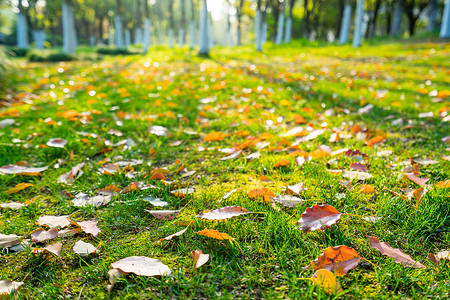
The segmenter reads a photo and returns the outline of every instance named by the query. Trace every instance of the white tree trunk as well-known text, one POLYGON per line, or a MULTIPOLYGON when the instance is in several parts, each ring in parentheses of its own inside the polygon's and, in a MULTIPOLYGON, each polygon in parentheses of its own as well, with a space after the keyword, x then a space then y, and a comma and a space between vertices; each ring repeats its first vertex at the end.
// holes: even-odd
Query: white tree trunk
POLYGON ((361 46, 362 40, 362 36, 363 18, 364 14, 363 10, 364 0, 357 0, 356 14, 355 19, 355 27, 353 41, 353 47, 357 47, 361 46))
POLYGON ((262 37, 261 39, 262 31, 262 14, 260 10, 258 8, 257 10, 255 20, 255 46, 257 51, 262 51, 262 37))
POLYGON ((151 36, 151 32, 150 30, 151 26, 150 21, 149 19, 145 19, 144 22, 143 41, 142 40, 144 54, 145 53, 147 53, 150 45, 151 36))
POLYGON ((63 0, 62 12, 63 34, 63 49, 64 53, 73 54, 77 46, 77 41, 75 28, 74 15, 72 6, 68 4, 66 0, 63 0))
POLYGON ((130 46, 131 44, 131 34, 129 29, 126 29, 125 32, 125 46, 126 48, 130 46))
POLYGON ((284 20, 285 18, 284 14, 284 10, 282 9, 279 13, 278 21, 277 32, 275 42, 276 45, 280 45, 282 43, 283 39, 284 20))
POLYGON ((395 8, 393 20, 390 32, 391 37, 392 36, 397 36, 400 34, 401 18, 402 20, 403 8, 402 1, 400 0, 398 0, 395 8))
POLYGON ((437 29, 437 24, 438 6, 438 0, 431 0, 429 5, 428 18, 428 29, 429 31, 433 31, 437 29))
POLYGON ((143 38, 142 29, 138 27, 135 29, 134 44, 142 44, 143 40, 143 38))
POLYGON ((178 37, 178 41, 179 47, 183 47, 185 43, 185 30, 184 28, 180 28, 178 37))
POLYGON ((17 47, 20 48, 28 48, 29 46, 28 30, 28 26, 27 19, 25 15, 19 12, 17 16, 17 47))
POLYGON ((292 36, 292 18, 290 17, 288 17, 286 21, 285 33, 284 40, 285 43, 290 43, 292 36))
POLYGON ((344 12, 341 27, 339 39, 339 44, 345 44, 348 42, 348 38, 350 27, 352 11, 352 7, 350 3, 347 3, 344 9, 344 12))
POLYGON ((96 42, 96 40, 95 36, 93 36, 91 35, 89 40, 90 42, 90 46, 93 47, 95 46, 96 42))
POLYGON ((194 49, 195 47, 195 22, 193 19, 190 23, 189 28, 189 33, 190 49, 194 49))
POLYGON ((447 0, 444 7, 442 19, 440 34, 440 37, 445 38, 449 38, 450 36, 450 0, 447 0))
POLYGON ((208 21, 208 33, 209 47, 210 49, 214 47, 214 28, 213 24, 209 19, 208 21))
POLYGON ((174 33, 173 29, 170 28, 168 31, 168 44, 169 48, 173 48, 174 46, 174 33))
POLYGON ((208 55, 209 53, 208 29, 208 17, 207 4, 207 0, 204 0, 202 9, 201 14, 199 30, 199 54, 202 55, 208 55))
POLYGON ((267 34, 268 26, 267 22, 264 21, 262 25, 262 27, 261 32, 262 30, 261 37, 261 41, 263 47, 264 45, 267 41, 267 34))
POLYGON ((111 29, 109 29, 108 36, 108 45, 111 47, 115 46, 114 45, 114 37, 113 30, 111 29))
POLYGON ((43 49, 46 37, 45 31, 43 30, 33 30, 32 32, 32 36, 35 43, 36 48, 39 49, 43 49))
POLYGON ((122 21, 120 16, 115 16, 115 40, 116 48, 124 48, 123 33, 123 28, 122 21))

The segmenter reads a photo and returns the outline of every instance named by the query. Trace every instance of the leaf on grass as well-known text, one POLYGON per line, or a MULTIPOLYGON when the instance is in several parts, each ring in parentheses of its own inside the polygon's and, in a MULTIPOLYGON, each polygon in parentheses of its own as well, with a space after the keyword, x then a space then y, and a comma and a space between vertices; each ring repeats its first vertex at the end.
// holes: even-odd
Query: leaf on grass
POLYGON ((160 173, 154 173, 151 177, 151 179, 158 180, 166 180, 166 178, 164 174, 160 173))
POLYGON ((214 210, 210 211, 208 210, 203 212, 196 216, 198 217, 198 218, 210 220, 221 220, 231 218, 249 213, 247 209, 237 206, 227 206, 214 210))
POLYGON ((254 189, 248 192, 247 194, 250 199, 267 202, 272 202, 272 197, 274 197, 277 195, 273 193, 273 192, 266 188, 261 188, 263 189, 254 189))
POLYGON ((40 217, 36 221, 38 225, 51 227, 55 227, 64 228, 70 225, 69 215, 57 216, 49 216, 45 215, 40 217))
POLYGON ((63 147, 67 144, 67 140, 59 138, 53 138, 48 141, 47 141, 46 145, 50 147, 61 148, 65 148, 63 147))
POLYGON ((21 243, 21 237, 14 234, 5 235, 0 233, 0 249, 3 248, 9 248, 17 245, 21 243))
POLYGON ((112 269, 108 271, 109 279, 111 284, 109 285, 107 285, 107 290, 109 294, 111 292, 113 287, 117 281, 117 279, 122 277, 125 274, 118 269, 112 269))
POLYGON ((124 273, 132 273, 139 276, 146 276, 150 277, 155 276, 167 276, 171 274, 171 271, 167 265, 163 264, 160 260, 156 259, 152 259, 144 256, 132 256, 117 261, 111 264, 112 267, 119 270, 124 273))
POLYGON ((261 153, 259 152, 255 152, 253 153, 252 153, 246 156, 246 158, 247 160, 258 159, 261 157, 261 153))
POLYGON ((330 153, 325 151, 321 149, 316 149, 310 153, 310 155, 312 159, 316 159, 328 157, 331 157, 331 155, 330 153))
POLYGON ((87 205, 98 207, 103 206, 107 204, 111 201, 111 195, 107 196, 98 195, 93 197, 89 197, 88 195, 83 193, 78 193, 72 201, 74 206, 79 207, 89 206, 87 205))
POLYGON ((421 186, 421 187, 425 187, 427 182, 431 179, 429 178, 420 178, 415 175, 412 173, 406 173, 405 176, 412 181, 417 184, 421 186))
POLYGON ((222 132, 213 132, 208 134, 204 137, 203 141, 207 142, 216 141, 222 141, 224 138, 229 136, 230 135, 222 132))
POLYGON ((171 220, 178 215, 179 215, 180 211, 181 210, 144 210, 146 211, 153 215, 156 218, 162 220, 171 220))
POLYGON ((94 236, 97 236, 101 231, 97 226, 98 221, 94 220, 90 220, 88 221, 82 221, 78 222, 72 221, 73 224, 77 226, 84 232, 88 234, 90 234, 94 236))
POLYGON ((365 172, 355 171, 348 171, 344 170, 343 172, 343 176, 351 180, 355 179, 363 181, 364 180, 369 179, 373 177, 374 176, 370 174, 365 172))
POLYGON ((159 198, 157 198, 153 196, 150 195, 143 198, 141 199, 148 202, 154 206, 161 207, 167 206, 168 204, 168 202, 164 201, 159 198))
POLYGON ((358 171, 367 172, 368 170, 367 166, 363 165, 365 164, 357 163, 353 163, 350 165, 350 169, 351 168, 354 170, 358 171))
POLYGON ((56 243, 48 246, 44 248, 37 248, 33 249, 32 253, 37 254, 41 253, 48 254, 52 254, 56 256, 59 256, 61 252, 62 248, 62 244, 59 242, 56 243))
POLYGON ((350 181, 346 180, 340 180, 338 181, 340 185, 349 191, 352 189, 352 185, 350 181))
POLYGON ((372 138, 368 141, 367 142, 367 146, 370 147, 371 147, 376 144, 383 142, 386 139, 383 136, 379 135, 380 136, 376 136, 372 138))
POLYGON ((166 241, 170 241, 172 238, 180 236, 184 234, 188 228, 187 226, 185 229, 184 227, 184 229, 173 234, 159 240, 158 243, 160 243, 165 240, 166 241))
POLYGON ((343 291, 339 282, 333 273, 325 269, 320 269, 315 272, 311 278, 314 284, 315 284, 323 288, 327 294, 332 294, 339 293, 343 291))
POLYGON ((418 206, 420 204, 423 197, 426 193, 427 191, 426 187, 422 187, 422 188, 413 191, 414 198, 416 199, 417 203, 418 206))
POLYGON ((35 176, 41 174, 39 173, 46 170, 50 167, 48 166, 37 168, 28 167, 16 165, 7 165, 0 167, 0 174, 11 175, 22 175, 35 176))
POLYGON ((21 285, 25 283, 23 282, 18 282, 7 280, 0 280, 0 299, 8 299, 8 295, 9 295, 14 291, 20 288, 21 285))
POLYGON ((272 198, 275 202, 279 203, 287 207, 294 207, 299 206, 303 204, 305 200, 302 199, 298 197, 287 195, 283 195, 281 196, 277 196, 272 198))
POLYGON ((182 198, 195 192, 195 189, 193 188, 182 188, 184 189, 179 189, 171 191, 172 194, 177 197, 182 198))
POLYGON ((102 174, 113 174, 121 171, 119 166, 111 163, 103 165, 100 169, 99 167, 99 172, 102 174))
POLYGON ((333 206, 325 204, 326 205, 315 205, 307 208, 305 212, 302 215, 300 219, 297 223, 296 228, 299 228, 304 231, 307 232, 313 231, 318 229, 323 230, 338 222, 342 214, 333 207, 333 206))
POLYGON ((27 205, 17 202, 9 202, 7 203, 0 203, 0 208, 6 209, 10 209, 15 210, 19 209, 27 205))
POLYGON ((276 168, 278 168, 288 166, 290 163, 290 161, 284 158, 282 159, 273 165, 274 170, 276 168))
POLYGON ((311 262, 312 263, 303 269, 307 269, 312 267, 316 270, 321 269, 325 269, 332 272, 335 272, 337 276, 345 275, 348 271, 357 267, 359 262, 361 258, 356 251, 352 248, 342 245, 341 246, 331 247, 326 248, 322 254, 315 260, 311 262))
POLYGON ((447 180, 438 182, 438 183, 435 184, 436 188, 450 188, 450 181, 448 178, 447 180))
POLYGON ((401 250, 397 248, 392 248, 388 243, 384 242, 379 242, 377 238, 372 236, 368 237, 371 247, 376 249, 382 254, 389 257, 394 259, 395 262, 403 265, 408 267, 419 268, 423 268, 426 267, 419 262, 414 260, 408 255, 401 250))
POLYGON ((98 190, 97 191, 98 195, 101 196, 110 196, 118 194, 122 189, 112 184, 98 190))
POLYGON ((56 228, 52 228, 47 231, 41 228, 39 228, 31 233, 32 240, 37 243, 42 243, 55 238, 58 237, 59 233, 57 229, 56 228))
POLYGON ((70 171, 59 176, 57 180, 59 182, 57 183, 62 183, 70 185, 74 182, 76 178, 80 177, 83 173, 81 170, 85 163, 83 162, 73 167, 70 171))
POLYGON ((286 192, 290 194, 298 195, 302 192, 306 191, 306 188, 304 187, 302 182, 300 182, 294 185, 291 185, 286 187, 286 192))
POLYGON ((199 268, 207 262, 208 262, 209 258, 210 258, 209 254, 205 254, 200 250, 194 250, 196 251, 192 251, 193 263, 195 269, 199 268))
POLYGON ((167 136, 168 132, 168 129, 162 126, 152 126, 149 128, 149 132, 154 135, 159 136, 167 136))
POLYGON ((237 150, 233 151, 230 155, 220 158, 220 160, 224 161, 225 160, 234 159, 238 157, 239 157, 242 152, 242 150, 237 150))
POLYGON ((375 194, 376 192, 376 191, 373 187, 372 185, 366 184, 362 184, 360 187, 359 191, 362 193, 375 194))
POLYGON ((9 189, 4 193, 9 194, 11 194, 16 193, 29 187, 33 186, 33 184, 27 183, 19 183, 14 187, 9 189))
POLYGON ((80 240, 76 242, 73 247, 73 251, 77 254, 81 256, 86 256, 99 253, 99 251, 96 247, 89 243, 87 243, 81 240, 80 240))
POLYGON ((197 234, 201 235, 215 239, 222 240, 227 240, 234 241, 234 238, 233 238, 226 233, 222 233, 216 230, 208 229, 204 229, 200 231, 197 234))

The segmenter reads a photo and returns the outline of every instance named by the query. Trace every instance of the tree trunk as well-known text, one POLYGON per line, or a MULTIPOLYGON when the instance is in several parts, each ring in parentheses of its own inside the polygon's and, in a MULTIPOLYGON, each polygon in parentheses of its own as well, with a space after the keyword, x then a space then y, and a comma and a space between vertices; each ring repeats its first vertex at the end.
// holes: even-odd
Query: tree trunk
POLYGON ((116 0, 116 12, 114 20, 115 26, 115 40, 116 48, 122 48, 124 47, 123 34, 123 26, 121 14, 121 4, 120 0, 116 0))
POLYGON ((348 38, 350 27, 352 11, 352 7, 350 2, 351 1, 347 0, 345 6, 342 21, 340 33, 339 38, 339 44, 345 44, 348 42, 348 38))
POLYGON ((258 7, 256 12, 255 23, 255 46, 256 50, 261 52, 262 50, 262 37, 261 39, 262 33, 262 15, 260 7, 258 7))
POLYGON ((343 2, 346 0, 339 0, 339 14, 336 26, 337 30, 336 32, 336 36, 340 36, 340 33, 342 29, 342 27, 344 16, 345 4, 347 3, 343 2))
POLYGON ((72 6, 70 1, 66 0, 63 0, 62 11, 63 33, 63 50, 65 53, 72 54, 74 53, 77 46, 74 15, 72 6))
POLYGON ((382 2, 381 0, 376 0, 375 6, 374 8, 372 20, 369 34, 369 38, 371 38, 375 37, 376 33, 377 26, 377 21, 379 10, 381 6, 382 2))
POLYGON ((275 43, 276 45, 280 45, 283 40, 284 18, 285 18, 284 11, 284 4, 281 4, 280 10, 278 16, 278 23, 276 36, 275 43))
POLYGON ((364 0, 357 0, 356 14, 355 19, 355 27, 353 41, 353 47, 360 47, 362 42, 362 33, 363 17, 364 13, 363 8, 364 4, 364 0))
POLYGON ((438 5, 438 0, 430 0, 428 16, 428 29, 429 31, 433 31, 437 29, 437 23, 438 5))
POLYGON ((304 10, 305 14, 303 20, 304 18, 304 36, 307 40, 309 38, 310 32, 310 12, 308 8, 309 4, 309 0, 304 0, 304 10))
POLYGON ((394 16, 390 33, 391 36, 398 36, 400 33, 400 28, 403 11, 403 0, 397 0, 396 3, 395 11, 394 12, 394 16))
POLYGON ((237 45, 241 45, 242 43, 241 38, 242 40, 242 36, 241 21, 242 13, 244 2, 244 0, 240 0, 239 5, 239 6, 236 13, 237 21, 237 45))
POLYGON ((203 56, 207 56, 209 55, 209 51, 208 30, 208 17, 207 4, 207 0, 203 0, 203 2, 200 21, 199 32, 199 55, 203 56))
POLYGON ((450 36, 450 0, 447 0, 444 7, 442 18, 440 34, 440 37, 445 38, 449 38, 450 36))
POLYGON ((23 0, 19 0, 18 4, 19 8, 19 12, 17 16, 17 47, 20 48, 28 48, 29 46, 28 24, 27 18, 24 12, 22 1, 23 0))

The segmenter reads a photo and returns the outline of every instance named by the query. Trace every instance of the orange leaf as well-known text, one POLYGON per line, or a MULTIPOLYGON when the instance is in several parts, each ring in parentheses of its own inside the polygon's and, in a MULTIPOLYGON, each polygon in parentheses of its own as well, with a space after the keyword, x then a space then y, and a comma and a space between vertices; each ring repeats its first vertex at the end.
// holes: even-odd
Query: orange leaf
POLYGON ((323 149, 317 149, 313 151, 310 154, 310 156, 314 159, 328 157, 332 156, 331 155, 331 154, 327 152, 322 150, 323 149))
POLYGON ((203 229, 203 230, 198 232, 199 235, 201 235, 215 239, 222 240, 228 240, 232 241, 235 239, 225 233, 222 233, 216 230, 208 229, 203 229))
POLYGON ((222 132, 214 132, 206 135, 203 140, 207 142, 216 141, 221 141, 226 137, 230 135, 222 132))
POLYGON ((417 184, 421 186, 421 187, 425 187, 426 186, 426 182, 428 182, 430 178, 420 178, 416 176, 412 173, 406 173, 405 176, 412 181, 417 184))
POLYGON ((325 291, 326 293, 331 294, 342 292, 342 289, 340 284, 333 273, 329 271, 324 269, 320 269, 315 272, 311 278, 314 284, 321 286, 325 291))
POLYGON ((249 198, 266 202, 272 202, 272 201, 271 197, 275 197, 276 196, 273 192, 266 188, 262 188, 264 189, 254 189, 248 192, 247 194, 249 198))
POLYGON ((325 269, 331 272, 336 272, 336 276, 341 276, 345 274, 350 270, 356 268, 361 258, 356 251, 352 248, 343 245, 335 247, 330 247, 326 248, 322 254, 308 266, 306 268, 312 267, 316 270, 321 269, 325 269))
POLYGON ((419 262, 414 260, 408 255, 401 250, 397 248, 392 248, 389 244, 385 242, 380 242, 376 237, 370 236, 368 237, 370 244, 370 246, 376 249, 383 255, 393 258, 394 261, 405 266, 415 268, 423 268, 426 267, 419 262))
POLYGON ((78 116, 78 112, 74 110, 68 110, 66 111, 62 114, 62 116, 63 118, 70 119, 75 117, 78 116))
POLYGON ((277 168, 286 166, 290 164, 289 160, 282 158, 284 159, 282 159, 275 164, 274 163, 273 168, 277 168))
POLYGON ((367 143, 367 146, 372 147, 372 146, 381 142, 385 140, 386 139, 382 136, 380 135, 375 137, 374 137, 370 139, 367 143))
POLYGON ((297 223, 296 228, 299 228, 306 232, 308 232, 320 229, 323 230, 338 222, 342 213, 336 210, 333 206, 325 204, 326 205, 315 205, 307 208, 307 209, 302 215, 300 219, 297 223))
POLYGON ((367 193, 372 194, 376 193, 376 192, 372 185, 366 184, 362 184, 360 190, 361 193, 367 193))
POLYGON ((16 193, 27 188, 31 186, 33 186, 33 184, 27 183, 18 183, 15 187, 11 188, 6 191, 6 194, 11 194, 16 193))
POLYGON ((160 173, 156 173, 152 175, 151 178, 151 179, 160 180, 166 180, 166 178, 164 174, 160 173))
POLYGON ((437 187, 435 188, 450 188, 450 181, 448 178, 447 180, 438 182, 435 186, 437 187))

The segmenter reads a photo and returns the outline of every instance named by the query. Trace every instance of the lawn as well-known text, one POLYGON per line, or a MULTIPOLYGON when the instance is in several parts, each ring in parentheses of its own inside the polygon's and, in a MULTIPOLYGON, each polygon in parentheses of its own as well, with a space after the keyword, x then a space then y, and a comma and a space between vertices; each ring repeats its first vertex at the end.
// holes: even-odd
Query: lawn
POLYGON ((146 56, 105 57, 101 60, 42 64, 18 60, 17 91, 12 97, 4 97, 0 112, 0 166, 17 165, 0 168, 0 234, 20 236, 25 246, 0 251, 0 280, 23 282, 12 298, 21 299, 46 299, 257 298, 327 299, 341 296, 352 299, 448 298, 450 291, 450 261, 444 257, 433 263, 428 254, 435 254, 450 249, 449 156, 450 43, 390 43, 356 49, 346 46, 271 46, 259 53, 246 46, 234 48, 213 48, 210 58, 198 57, 187 49, 154 49, 146 56), (352 248, 361 259, 341 275, 333 263, 341 253, 328 263, 343 288, 327 288, 310 280, 315 268, 302 269, 320 256, 326 248, 340 246, 352 248), (171 270, 171 275, 151 277, 130 274, 120 277, 108 294, 109 274, 112 263, 129 256, 143 256, 159 260, 171 270), (58 226, 59 236, 40 243, 37 229, 44 228, 41 216, 68 216, 72 223, 58 226), (401 261, 398 250, 389 258, 370 245, 371 236, 409 255, 401 261), (233 214, 217 213, 219 221, 197 217, 202 211, 238 205, 233 214), (308 232, 308 206, 327 211, 331 214, 329 221, 312 216, 316 226, 308 232), (81 256, 72 248, 80 239, 93 245, 98 253, 81 256), (198 249, 210 255, 208 263, 193 269, 192 251, 198 249), (153 210, 180 210, 179 214, 168 213, 166 219, 157 219, 153 210), (232 239, 217 233, 211 237, 197 233, 207 228, 228 234, 232 239), (57 243, 63 244, 59 255, 41 249, 57 243), (98 235, 95 226, 82 230, 81 221, 98 220, 98 235), (185 229, 178 237, 164 238, 185 229), (44 170, 26 169, 49 166, 44 170))

